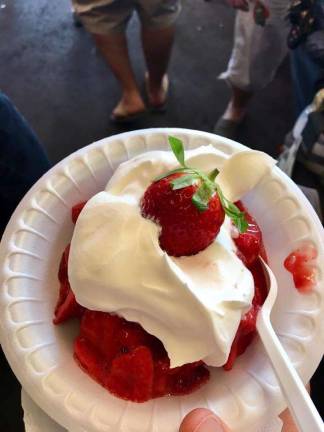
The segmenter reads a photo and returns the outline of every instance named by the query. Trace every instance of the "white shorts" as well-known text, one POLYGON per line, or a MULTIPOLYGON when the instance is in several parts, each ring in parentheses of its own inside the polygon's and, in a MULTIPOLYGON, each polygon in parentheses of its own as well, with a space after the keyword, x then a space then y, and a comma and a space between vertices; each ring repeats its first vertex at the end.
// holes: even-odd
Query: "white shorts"
POLYGON ((265 27, 255 24, 253 14, 254 2, 250 2, 250 8, 249 12, 238 11, 236 15, 233 50, 228 65, 227 70, 218 77, 224 79, 234 86, 247 91, 256 91, 264 87, 271 82, 275 75, 278 68, 287 54, 288 49, 286 40, 289 28, 289 24, 285 19, 287 12, 289 0, 265 0, 263 3, 269 8, 270 16, 267 20, 265 27))

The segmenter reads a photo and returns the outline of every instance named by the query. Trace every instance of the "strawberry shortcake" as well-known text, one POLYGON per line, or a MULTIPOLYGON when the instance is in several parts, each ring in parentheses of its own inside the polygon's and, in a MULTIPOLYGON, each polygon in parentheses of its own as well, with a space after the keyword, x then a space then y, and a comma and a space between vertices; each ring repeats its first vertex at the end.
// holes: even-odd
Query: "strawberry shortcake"
POLYGON ((208 381, 210 367, 232 368, 236 358, 244 352, 256 333, 256 315, 267 294, 265 280, 259 258, 267 259, 259 226, 239 199, 253 188, 272 167, 275 162, 262 152, 243 151, 224 161, 223 155, 210 145, 185 152, 181 140, 169 136, 171 151, 155 151, 142 154, 120 165, 108 183, 105 190, 97 194, 88 201, 77 204, 72 210, 72 219, 75 224, 72 240, 63 253, 58 274, 60 290, 53 323, 59 324, 71 318, 80 320, 80 330, 74 344, 74 357, 84 371, 113 394, 124 399, 139 402, 166 395, 187 395, 208 381))

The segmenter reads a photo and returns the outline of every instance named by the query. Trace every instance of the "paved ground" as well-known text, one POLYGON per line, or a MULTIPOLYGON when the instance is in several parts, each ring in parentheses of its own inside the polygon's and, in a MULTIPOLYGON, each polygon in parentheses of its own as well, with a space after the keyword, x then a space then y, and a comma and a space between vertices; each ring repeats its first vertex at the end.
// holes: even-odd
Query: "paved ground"
MULTIPOLYGON (((1 40, 0 45, 0 87, 10 96, 32 125, 47 149, 52 162, 56 162, 73 151, 99 138, 119 132, 129 128, 119 128, 108 123, 109 114, 118 98, 118 89, 114 80, 96 49, 89 35, 82 29, 74 27, 70 11, 69 0, 58 0, 51 2, 43 0, 8 2, 6 9, 0 9, 1 40)), ((131 126, 135 129, 158 126, 178 126, 211 131, 215 121, 225 107, 228 91, 224 82, 217 80, 217 75, 225 69, 232 43, 233 12, 223 0, 208 2, 201 0, 187 0, 179 22, 177 42, 174 50, 171 69, 172 87, 168 112, 164 115, 150 115, 131 126)), ((293 121, 291 88, 289 84, 289 68, 287 62, 271 85, 253 100, 247 121, 242 128, 240 140, 249 146, 266 150, 273 153, 293 121)), ((129 29, 131 52, 139 82, 143 83, 144 64, 139 42, 137 20, 133 20, 129 29)))
MULTIPOLYGON (((47 150, 51 161, 55 163, 75 150, 103 137, 131 129, 112 126, 107 119, 118 98, 118 88, 102 59, 98 54, 89 35, 81 28, 76 28, 73 24, 68 0, 49 1, 45 0, 0 0, 0 27, 1 31, 0 48, 0 88, 9 95, 34 128, 47 150)), ((172 85, 168 112, 164 115, 149 115, 132 125, 132 129, 167 126, 176 126, 211 131, 215 121, 225 107, 229 92, 225 84, 216 78, 224 70, 231 49, 234 14, 223 0, 215 0, 208 2, 201 0, 187 0, 179 22, 177 38, 171 66, 172 85)), ((290 84, 289 65, 287 60, 272 84, 256 96, 251 104, 248 116, 241 128, 239 141, 249 146, 275 155, 277 146, 281 144, 284 136, 293 123, 293 98, 290 84)), ((4 359, 0 355, 1 385, 0 431, 17 432, 23 430, 19 405, 19 388, 4 359)), ((139 45, 137 20, 133 19, 129 28, 131 54, 139 81, 143 83, 144 64, 139 45)), ((315 185, 315 180, 299 168, 295 178, 307 185, 315 185)), ((318 376, 316 381, 319 388, 323 388, 323 383, 318 376)))

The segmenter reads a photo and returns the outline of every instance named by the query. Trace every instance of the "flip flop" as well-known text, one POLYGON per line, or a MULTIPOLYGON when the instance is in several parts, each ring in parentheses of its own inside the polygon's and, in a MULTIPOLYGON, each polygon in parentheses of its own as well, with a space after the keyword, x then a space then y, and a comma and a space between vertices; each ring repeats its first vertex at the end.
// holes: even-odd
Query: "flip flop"
POLYGON ((130 123, 135 121, 141 118, 146 114, 147 110, 146 109, 132 114, 128 114, 126 111, 124 114, 115 114, 111 113, 110 117, 110 121, 115 123, 117 124, 121 124, 130 123))
POLYGON ((240 126, 241 122, 242 121, 236 121, 228 119, 224 119, 222 116, 217 122, 214 127, 213 132, 218 135, 234 140, 237 136, 238 132, 238 127, 240 126))
POLYGON ((149 75, 147 71, 145 74, 145 87, 149 105, 150 109, 152 112, 161 113, 166 111, 167 107, 167 100, 169 88, 170 82, 169 84, 169 79, 167 74, 164 75, 162 81, 162 89, 164 93, 164 102, 158 105, 155 105, 151 103, 152 98, 150 94, 149 85, 149 75))

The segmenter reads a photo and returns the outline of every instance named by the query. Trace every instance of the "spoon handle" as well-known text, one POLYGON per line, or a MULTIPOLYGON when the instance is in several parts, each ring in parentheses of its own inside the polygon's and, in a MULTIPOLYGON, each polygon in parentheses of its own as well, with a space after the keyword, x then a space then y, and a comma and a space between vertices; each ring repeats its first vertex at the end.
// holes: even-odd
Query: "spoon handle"
POLYGON ((264 311, 260 309, 257 321, 257 328, 263 344, 272 364, 282 390, 292 415, 297 425, 300 432, 324 432, 324 424, 309 395, 297 372, 291 363, 289 358, 282 346, 272 327, 268 311, 264 311))

